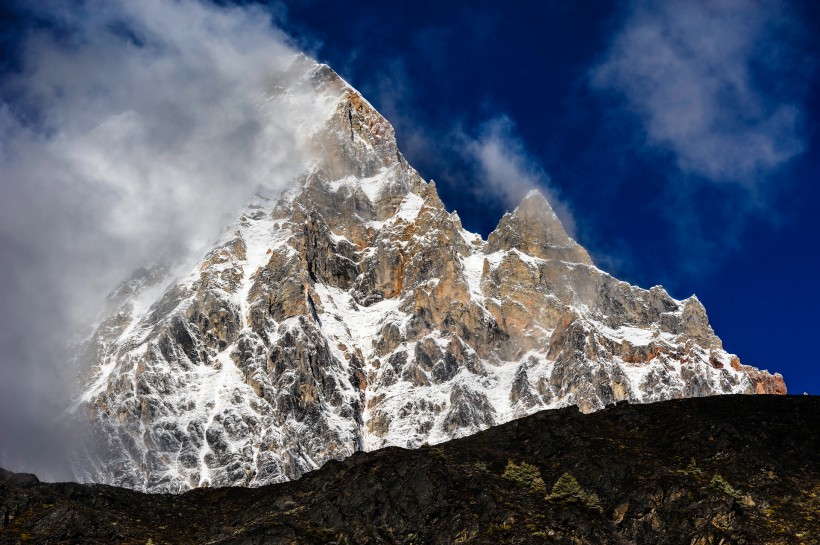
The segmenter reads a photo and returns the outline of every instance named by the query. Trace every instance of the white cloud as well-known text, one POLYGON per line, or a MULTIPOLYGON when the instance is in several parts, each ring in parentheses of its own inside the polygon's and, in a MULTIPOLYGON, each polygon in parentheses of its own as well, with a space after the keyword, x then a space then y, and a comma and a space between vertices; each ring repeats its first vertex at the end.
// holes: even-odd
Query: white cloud
POLYGON ((628 13, 607 54, 591 75, 592 85, 597 89, 616 93, 641 122, 649 145, 672 152, 681 171, 715 181, 738 183, 751 189, 803 150, 803 143, 800 132, 801 110, 798 93, 791 92, 782 80, 795 63, 794 52, 788 48, 788 35, 794 25, 783 11, 783 5, 777 2, 737 0, 703 1, 670 0, 663 2, 637 2, 628 13))
POLYGON ((470 137, 461 132, 460 138, 462 153, 476 165, 477 178, 475 188, 477 192, 502 201, 511 209, 516 207, 530 190, 538 189, 545 195, 570 236, 575 236, 575 223, 569 209, 558 197, 551 185, 549 176, 527 150, 523 142, 515 133, 512 121, 507 116, 499 116, 484 123, 476 137, 470 137))
POLYGON ((304 164, 305 125, 312 123, 325 105, 311 89, 294 90, 282 101, 268 101, 273 85, 291 83, 273 79, 292 63, 296 51, 262 8, 223 8, 199 0, 46 1, 29 8, 50 24, 27 29, 20 73, 0 81, 0 250, 4 254, 0 287, 0 445, 18 445, 34 465, 38 456, 59 455, 59 447, 43 448, 44 437, 55 430, 46 426, 53 402, 65 401, 65 342, 77 324, 88 318, 112 287, 138 267, 168 255, 184 255, 218 233, 225 221, 252 196, 258 184, 281 189, 304 164))

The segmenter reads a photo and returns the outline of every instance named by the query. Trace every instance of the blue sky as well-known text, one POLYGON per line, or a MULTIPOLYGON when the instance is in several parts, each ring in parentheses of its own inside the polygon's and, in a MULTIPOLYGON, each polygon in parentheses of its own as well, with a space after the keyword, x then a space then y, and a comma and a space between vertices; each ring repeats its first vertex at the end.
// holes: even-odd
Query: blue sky
POLYGON ((410 3, 360 2, 355 4, 308 1, 279 6, 281 20, 301 42, 350 81, 395 124, 401 150, 426 178, 435 178, 447 207, 458 210, 466 227, 487 234, 510 204, 482 178, 481 163, 470 150, 491 140, 506 148, 564 206, 574 222, 575 235, 601 267, 620 278, 645 287, 661 283, 677 298, 695 293, 704 302, 713 326, 729 351, 738 354, 743 362, 783 373, 790 392, 820 394, 820 357, 813 343, 820 326, 820 289, 817 254, 820 249, 820 142, 815 128, 820 114, 817 65, 820 6, 810 2, 631 2, 410 3))
MULTIPOLYGON (((245 16, 236 19, 249 28, 240 42, 250 53, 247 61, 229 60, 218 81, 229 89, 236 75, 260 72, 251 60, 277 54, 277 44, 266 43, 259 25, 278 26, 277 38, 330 64, 395 125, 401 150, 425 178, 434 178, 447 207, 458 211, 466 227, 486 235, 531 184, 548 194, 562 218, 602 269, 645 288, 660 283, 679 299, 695 293, 705 304, 715 331, 744 363, 783 373, 790 392, 820 394, 820 357, 814 343, 819 326, 820 290, 815 256, 820 248, 820 154, 816 123, 820 115, 818 80, 820 6, 813 2, 756 2, 742 0, 661 2, 424 2, 339 2, 309 0, 273 3, 241 2, 245 16)), ((125 18, 119 26, 93 24, 112 3, 93 1, 71 3, 49 0, 32 6, 13 1, 0 10, 0 91, 3 101, 26 113, 25 124, 51 130, 48 116, 27 102, 26 90, 41 89, 42 78, 19 79, 32 65, 24 53, 33 36, 53 38, 50 61, 73 72, 62 82, 93 81, 106 90, 105 69, 121 75, 110 49, 143 47, 143 37, 125 18), (88 42, 85 56, 54 57, 55 46, 82 52, 88 42)), ((17 262, 49 263, 7 229, 0 243, 17 262)), ((86 208, 62 218, 65 205, 83 200, 81 192, 52 202, 49 218, 83 222, 86 208)), ((202 92, 192 84, 203 69, 193 56, 180 61, 192 78, 176 81, 198 101, 202 92)), ((146 108, 175 104, 171 95, 156 103, 117 88, 116 101, 143 100, 146 108)), ((101 266, 122 262, 118 253, 83 257, 101 266)), ((89 247, 117 247, 119 238, 87 238, 89 247)), ((185 26, 185 12, 165 21, 169 33, 185 26)), ((47 253, 65 245, 56 239, 36 251, 47 253)), ((100 103, 84 99, 70 104, 91 110, 100 103)), ((138 4, 147 13, 163 1, 147 0, 138 4)), ((162 233, 135 230, 143 241, 162 233)), ((73 271, 77 279, 88 273, 78 265, 73 271)), ((37 316, 54 310, 44 303, 37 316)), ((48 105, 66 99, 58 92, 48 105)), ((119 227, 134 228, 140 217, 119 227)), ((222 0, 225 10, 237 4, 222 0)))

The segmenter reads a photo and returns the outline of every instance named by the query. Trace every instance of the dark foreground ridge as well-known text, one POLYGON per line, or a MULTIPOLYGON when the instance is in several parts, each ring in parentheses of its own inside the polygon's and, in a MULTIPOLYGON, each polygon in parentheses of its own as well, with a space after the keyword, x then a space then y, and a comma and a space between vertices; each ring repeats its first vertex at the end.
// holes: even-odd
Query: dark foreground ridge
POLYGON ((199 489, 180 495, 150 495, 102 485, 42 484, 33 476, 0 471, 0 543, 217 543, 221 544, 326 543, 352 544, 373 543, 449 544, 454 543, 702 544, 820 544, 820 398, 807 396, 721 396, 639 405, 620 404, 586 416, 571 408, 543 412, 458 440, 417 450, 389 448, 330 463, 297 481, 255 489, 199 489))

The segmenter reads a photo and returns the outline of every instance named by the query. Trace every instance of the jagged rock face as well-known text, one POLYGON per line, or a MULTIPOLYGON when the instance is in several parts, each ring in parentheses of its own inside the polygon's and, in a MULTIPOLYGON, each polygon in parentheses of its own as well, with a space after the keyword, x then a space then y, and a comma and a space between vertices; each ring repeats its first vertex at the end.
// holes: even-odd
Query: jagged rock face
POLYGON ((289 192, 277 199, 259 195, 215 247, 182 277, 144 270, 111 297, 112 311, 80 353, 94 361, 80 402, 99 438, 94 453, 77 466, 79 478, 152 491, 179 491, 197 486, 256 485, 296 478, 329 460, 389 445, 413 447, 466 435, 542 409, 576 404, 587 413, 623 399, 640 402, 726 393, 785 393, 782 377, 744 366, 723 350, 698 299, 674 300, 660 287, 644 290, 619 281, 594 266, 586 251, 568 236, 542 194, 532 191, 515 211, 505 216, 487 241, 463 229, 457 214, 447 212, 432 182, 426 183, 398 152, 392 126, 328 67, 300 59, 295 66, 321 95, 334 99, 324 122, 309 141, 317 158, 289 192))

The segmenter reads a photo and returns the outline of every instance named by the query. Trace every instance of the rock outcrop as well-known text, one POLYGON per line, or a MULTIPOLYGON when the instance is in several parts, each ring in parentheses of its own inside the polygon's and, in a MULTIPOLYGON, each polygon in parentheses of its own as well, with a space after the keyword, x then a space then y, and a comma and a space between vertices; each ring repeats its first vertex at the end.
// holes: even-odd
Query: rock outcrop
POLYGON ((300 58, 292 69, 332 106, 309 140, 316 159, 284 196, 258 195, 210 252, 180 275, 142 271, 111 298, 111 313, 80 353, 93 364, 76 410, 89 418, 98 441, 77 468, 79 478, 151 491, 179 491, 198 486, 259 485, 295 478, 332 460, 390 445, 414 447, 462 436, 547 408, 576 405, 586 413, 620 400, 642 402, 728 393, 785 393, 782 377, 742 365, 723 349, 696 297, 677 302, 660 287, 645 290, 622 282, 595 267, 586 251, 568 236, 546 199, 535 190, 485 239, 464 229, 456 213, 447 212, 432 182, 425 182, 398 152, 392 126, 328 67, 300 58))

